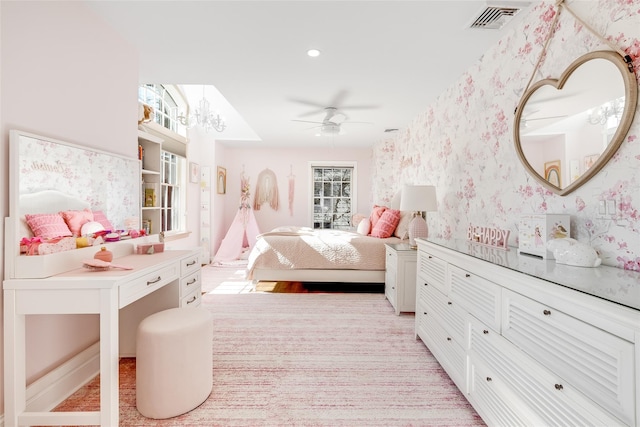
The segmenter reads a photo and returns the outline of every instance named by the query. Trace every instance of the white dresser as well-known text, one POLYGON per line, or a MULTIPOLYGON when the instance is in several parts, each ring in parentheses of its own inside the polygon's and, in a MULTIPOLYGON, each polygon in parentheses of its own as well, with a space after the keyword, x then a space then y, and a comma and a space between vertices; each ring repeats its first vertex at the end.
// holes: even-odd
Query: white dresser
POLYGON ((5 426, 28 425, 100 425, 106 427, 118 426, 119 416, 118 363, 120 356, 135 356, 135 336, 138 324, 146 316, 167 308, 196 306, 201 304, 200 249, 168 251, 151 255, 128 255, 115 259, 114 264, 129 266, 132 270, 112 269, 108 271, 96 271, 80 268, 45 278, 25 279, 9 279, 4 281, 4 346, 5 426), (99 412, 43 412, 26 409, 26 347, 26 316, 42 314, 80 314, 98 313, 100 317, 100 384, 101 392, 99 412))
POLYGON ((609 267, 589 268, 573 267, 518 254, 514 248, 504 251, 465 241, 439 242, 418 240, 417 266, 416 334, 427 346, 485 421, 492 426, 545 425, 640 426, 640 273, 609 267))

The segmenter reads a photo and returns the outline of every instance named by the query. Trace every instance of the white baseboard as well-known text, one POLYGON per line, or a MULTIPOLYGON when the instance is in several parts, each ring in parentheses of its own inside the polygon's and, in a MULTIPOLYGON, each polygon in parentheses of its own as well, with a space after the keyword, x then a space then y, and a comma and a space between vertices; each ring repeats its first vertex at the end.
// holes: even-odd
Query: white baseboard
MULTIPOLYGON (((27 387, 26 392, 26 406, 28 411, 50 411, 83 386, 99 374, 100 366, 99 342, 94 344, 71 359, 44 376, 37 380, 27 387)), ((4 413, 3 416, 2 425, 4 425, 4 413)))

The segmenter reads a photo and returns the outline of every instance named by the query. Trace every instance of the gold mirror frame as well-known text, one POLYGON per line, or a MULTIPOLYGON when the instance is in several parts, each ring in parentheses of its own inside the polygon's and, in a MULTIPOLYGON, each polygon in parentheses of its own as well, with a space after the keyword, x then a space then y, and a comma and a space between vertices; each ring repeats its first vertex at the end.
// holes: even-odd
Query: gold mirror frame
MULTIPOLYGON (((624 140, 631 126, 635 115, 638 97, 638 85, 633 68, 629 66, 619 54, 613 51, 597 51, 586 54, 575 61, 561 74, 560 79, 544 79, 532 85, 524 94, 517 107, 514 122, 514 139, 516 151, 520 160, 527 170, 529 174, 546 188, 561 196, 569 194, 587 182, 605 166, 618 149, 624 140), (564 187, 555 185, 542 176, 531 166, 522 149, 520 130, 526 104, 533 94, 542 87, 551 86, 560 92, 576 69, 594 59, 604 59, 613 63, 620 72, 624 83, 625 100, 623 112, 618 126, 610 142, 600 155, 596 162, 573 182, 564 187)), ((594 79, 593 84, 597 85, 598 81, 594 79)))

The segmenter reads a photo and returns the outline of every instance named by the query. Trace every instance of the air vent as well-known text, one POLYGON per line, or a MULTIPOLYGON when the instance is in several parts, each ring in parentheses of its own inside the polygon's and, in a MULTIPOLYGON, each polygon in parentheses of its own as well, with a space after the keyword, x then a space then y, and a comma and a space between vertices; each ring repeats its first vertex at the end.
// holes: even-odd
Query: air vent
POLYGON ((479 15, 470 26, 470 28, 487 29, 500 29, 512 19, 523 8, 515 7, 488 6, 481 11, 479 15))

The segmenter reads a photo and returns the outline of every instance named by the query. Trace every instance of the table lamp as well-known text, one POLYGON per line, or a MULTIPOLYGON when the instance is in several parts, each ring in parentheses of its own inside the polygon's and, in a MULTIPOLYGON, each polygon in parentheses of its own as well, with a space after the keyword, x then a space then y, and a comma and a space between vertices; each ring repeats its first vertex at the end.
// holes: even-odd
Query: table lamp
POLYGON ((419 237, 424 238, 428 238, 428 229, 426 221, 422 216, 422 212, 437 211, 437 203, 435 186, 427 185, 406 185, 402 188, 400 207, 400 211, 412 211, 414 216, 408 227, 409 243, 412 248, 418 248, 415 239, 419 237))

